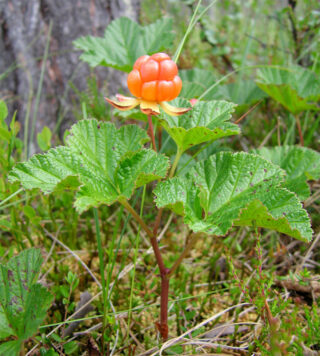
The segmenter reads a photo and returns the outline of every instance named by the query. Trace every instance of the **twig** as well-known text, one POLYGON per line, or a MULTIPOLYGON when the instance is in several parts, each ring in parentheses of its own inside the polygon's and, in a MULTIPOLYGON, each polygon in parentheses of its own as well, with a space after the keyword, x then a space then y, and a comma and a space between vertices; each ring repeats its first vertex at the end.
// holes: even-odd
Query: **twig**
MULTIPOLYGON (((248 305, 251 305, 248 303, 242 303, 234 306, 232 306, 216 314, 200 323, 194 327, 186 331, 186 332, 179 336, 166 342, 162 345, 161 349, 152 355, 153 356, 158 355, 156 354, 162 355, 163 351, 169 347, 184 339, 185 337, 186 336, 202 327, 203 326, 215 320, 224 314, 236 308, 248 305)), ((189 340, 190 339, 186 340, 189 341, 189 340)))
MULTIPOLYGON (((80 297, 80 301, 79 301, 75 310, 74 319, 81 319, 85 317, 88 313, 94 309, 92 305, 87 303, 92 299, 92 298, 91 294, 87 291, 83 293, 82 293, 80 297), (86 308, 82 308, 83 305, 86 305, 86 308)), ((80 323, 82 321, 75 321, 69 325, 62 333, 62 337, 64 338, 72 334, 73 332, 77 327, 80 323)))
POLYGON ((238 119, 235 122, 235 124, 238 124, 239 123, 251 112, 263 101, 261 100, 260 100, 245 113, 238 119))
POLYGON ((62 242, 59 240, 52 234, 47 230, 44 227, 43 229, 48 237, 49 236, 53 241, 54 241, 61 246, 70 253, 73 257, 77 259, 84 268, 90 275, 100 288, 102 288, 102 286, 98 279, 97 279, 93 273, 89 268, 81 259, 78 255, 62 242))
POLYGON ((303 267, 306 261, 307 261, 309 257, 311 252, 318 242, 320 238, 320 232, 313 241, 311 245, 307 251, 307 252, 303 258, 301 264, 298 265, 295 271, 295 273, 298 273, 303 267))

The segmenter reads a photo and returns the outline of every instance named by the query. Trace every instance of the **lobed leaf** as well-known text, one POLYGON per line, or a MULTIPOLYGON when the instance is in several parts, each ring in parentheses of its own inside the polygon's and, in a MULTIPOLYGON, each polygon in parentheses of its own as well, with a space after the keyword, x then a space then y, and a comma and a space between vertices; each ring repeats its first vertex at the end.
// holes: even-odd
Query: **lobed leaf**
POLYGON ((0 356, 15 356, 19 355, 22 343, 20 340, 11 340, 13 341, 8 341, 1 344, 0 347, 0 356))
POLYGON ((257 85, 270 96, 275 100, 282 104, 285 108, 294 114, 307 110, 319 110, 319 107, 315 103, 320 101, 320 78, 313 72, 299 66, 293 66, 289 68, 264 68, 259 70, 258 73, 257 85))
POLYGON ((61 182, 69 176, 76 175, 81 168, 81 163, 80 159, 72 154, 70 148, 61 146, 55 149, 51 149, 45 154, 39 154, 32 156, 26 163, 18 163, 11 172, 9 177, 10 181, 20 181, 24 188, 27 189, 40 188, 45 193, 51 193, 57 186, 61 182))
MULTIPOLYGON (((12 258, 6 266, 0 265, 0 324, 1 326, 0 339, 14 334, 20 341, 27 339, 35 333, 45 317, 48 309, 52 300, 51 294, 42 286, 36 283, 38 274, 39 273, 42 261, 40 250, 36 249, 29 249, 22 252, 17 256, 12 258)), ((14 347, 14 345, 8 344, 7 347, 14 347)))
POLYGON ((71 133, 67 139, 67 147, 59 147, 49 150, 47 154, 34 156, 27 162, 17 164, 9 176, 11 181, 20 181, 25 189, 40 188, 45 194, 57 189, 69 188, 73 189, 79 188, 76 197, 75 206, 79 212, 86 210, 93 206, 104 204, 109 205, 120 199, 130 199, 134 189, 151 181, 165 177, 168 167, 168 160, 164 155, 160 155, 151 150, 143 149, 143 144, 149 140, 147 133, 136 125, 126 125, 118 129, 113 124, 92 119, 80 121, 71 128, 71 133))
MULTIPOLYGON (((240 131, 239 127, 229 121, 234 110, 235 104, 224 101, 211 101, 209 102, 197 102, 194 106, 191 111, 181 116, 173 117, 163 113, 159 119, 161 124, 169 134, 182 152, 186 151, 189 148, 204 142, 213 141, 223 137, 238 134, 240 131)), ((189 104, 184 100, 179 99, 174 102, 176 106, 185 107, 189 104)))
POLYGON ((225 235, 233 225, 265 227, 287 234, 301 240, 310 241, 312 237, 312 232, 308 215, 295 195, 280 186, 284 173, 280 168, 258 156, 254 154, 221 152, 204 161, 197 163, 191 171, 183 177, 177 177, 158 184, 154 192, 156 196, 157 207, 166 207, 183 216, 185 222, 194 231, 200 231, 217 235, 225 235))
POLYGON ((320 153, 308 148, 299 146, 277 146, 279 147, 268 148, 266 147, 252 151, 285 170, 286 174, 284 185, 287 189, 297 194, 300 200, 306 200, 310 195, 310 189, 307 183, 308 180, 318 180, 320 177, 320 153))
POLYGON ((164 18, 158 20, 154 23, 147 26, 143 27, 134 21, 125 17, 121 17, 111 22, 108 26, 105 31, 104 37, 87 36, 78 38, 73 44, 83 52, 80 57, 84 61, 93 67, 100 65, 105 66, 109 66, 122 71, 130 72, 136 59, 145 54, 150 54, 165 50, 171 47, 173 39, 172 28, 172 19, 164 18))

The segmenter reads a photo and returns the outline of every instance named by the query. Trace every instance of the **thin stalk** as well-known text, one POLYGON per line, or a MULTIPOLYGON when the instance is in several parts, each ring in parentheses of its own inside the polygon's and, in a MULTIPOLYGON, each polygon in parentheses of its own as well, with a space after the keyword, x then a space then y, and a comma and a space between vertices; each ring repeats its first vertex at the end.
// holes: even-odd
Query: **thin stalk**
POLYGON ((301 126, 300 120, 300 116, 296 115, 295 117, 296 121, 296 123, 298 130, 300 141, 300 145, 303 146, 304 146, 304 140, 302 131, 301 126))
POLYGON ((133 208, 129 203, 128 201, 124 199, 125 200, 119 200, 119 201, 130 213, 134 218, 141 226, 146 233, 150 238, 151 239, 154 237, 153 233, 146 224, 140 216, 133 208))
POLYGON ((183 152, 183 151, 180 150, 179 147, 178 147, 174 162, 173 163, 169 174, 169 178, 172 178, 173 177, 177 166, 183 152))
POLYGON ((162 129, 161 124, 158 129, 158 149, 161 150, 162 144, 162 129))
POLYGON ((189 34, 190 34, 194 27, 201 18, 208 10, 217 0, 213 0, 207 7, 205 7, 203 11, 196 17, 197 14, 202 1, 203 0, 199 0, 199 1, 194 12, 190 21, 187 29, 183 38, 178 47, 173 58, 174 61, 177 62, 180 55, 183 47, 189 34))
POLYGON ((23 191, 23 188, 18 189, 16 192, 13 193, 9 196, 0 202, 0 206, 1 206, 6 203, 6 202, 10 200, 15 196, 23 191))
POLYGON ((196 22, 195 19, 198 11, 201 4, 202 0, 199 0, 195 10, 192 16, 187 29, 183 38, 179 45, 173 58, 174 61, 177 62, 182 50, 182 49, 189 34, 193 28, 196 22))
MULTIPOLYGON (((123 207, 121 206, 118 214, 116 223, 113 231, 111 245, 108 252, 108 267, 106 285, 107 290, 109 290, 110 281, 111 281, 112 272, 114 268, 119 248, 119 246, 117 246, 116 250, 114 253, 114 248, 115 244, 118 234, 123 213, 123 207)), ((110 295, 109 293, 109 297, 110 299, 110 295)))
POLYGON ((149 126, 148 129, 148 133, 151 139, 152 143, 152 144, 154 151, 157 151, 156 144, 155 140, 154 131, 152 120, 152 115, 150 114, 148 114, 148 122, 149 126))
MULTIPOLYGON (((132 314, 133 295, 135 276, 136 269, 136 265, 138 254, 138 252, 140 240, 140 226, 139 226, 136 238, 135 250, 133 262, 134 267, 133 269, 131 285, 131 289, 129 302, 128 323, 127 339, 128 341, 132 314)), ((140 210, 140 217, 142 218, 146 192, 146 185, 144 185, 142 198, 140 210)))
POLYGON ((33 86, 32 77, 28 69, 26 67, 26 74, 28 81, 29 87, 29 91, 27 103, 25 119, 24 124, 24 151, 24 158, 25 160, 29 158, 28 145, 28 135, 29 129, 30 113, 32 104, 33 94, 33 86))
POLYGON ((30 144, 34 143, 33 142, 35 127, 38 110, 39 106, 42 89, 43 82, 45 69, 48 56, 52 27, 52 21, 50 21, 47 38, 41 69, 38 87, 36 97, 34 110, 30 135, 30 144))
POLYGON ((169 270, 165 267, 160 249, 158 243, 157 238, 145 223, 141 217, 126 200, 121 200, 120 202, 131 214, 140 225, 150 238, 150 240, 156 259, 160 271, 161 283, 160 311, 160 323, 156 324, 161 335, 164 340, 166 340, 168 336, 168 327, 167 323, 168 317, 168 303, 169 283, 168 274, 169 270))
POLYGON ((104 334, 106 325, 106 320, 107 320, 105 311, 106 311, 107 296, 106 283, 104 273, 104 263, 103 252, 99 223, 98 212, 97 208, 94 208, 93 211, 96 229, 97 244, 98 250, 99 261, 101 280, 103 299, 103 306, 104 314, 103 312, 102 333, 102 353, 104 356, 105 352, 104 334))

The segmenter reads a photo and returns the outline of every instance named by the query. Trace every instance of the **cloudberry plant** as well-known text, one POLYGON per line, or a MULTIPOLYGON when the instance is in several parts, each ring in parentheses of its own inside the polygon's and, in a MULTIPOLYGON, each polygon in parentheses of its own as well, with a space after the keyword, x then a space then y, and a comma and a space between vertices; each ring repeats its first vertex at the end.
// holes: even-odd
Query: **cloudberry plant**
MULTIPOLYGON (((46 193, 54 191, 56 187, 72 188, 77 190, 74 206, 81 213, 94 207, 96 227, 100 225, 96 208, 103 204, 110 205, 120 202, 140 225, 150 240, 160 272, 161 286, 160 321, 157 325, 163 339, 168 339, 168 304, 170 279, 199 238, 205 234, 214 238, 225 235, 233 228, 240 226, 272 229, 304 241, 311 241, 312 235, 309 216, 293 191, 296 184, 290 184, 279 162, 265 159, 262 153, 220 152, 197 162, 193 160, 185 174, 176 175, 176 168, 183 153, 198 145, 240 133, 239 126, 230 121, 235 105, 224 100, 192 101, 192 108, 188 100, 178 99, 183 108, 176 108, 166 102, 178 96, 182 85, 176 65, 166 53, 153 53, 167 47, 161 41, 167 32, 145 31, 135 25, 128 19, 119 19, 114 21, 106 32, 105 44, 108 49, 115 33, 127 34, 129 27, 136 35, 122 41, 113 40, 118 52, 101 50, 101 41, 84 39, 82 44, 87 58, 97 65, 101 63, 128 72, 128 88, 135 97, 117 96, 117 100, 107 99, 110 104, 121 110, 129 110, 139 105, 141 110, 148 118, 148 134, 139 125, 124 125, 117 129, 113 123, 87 119, 81 120, 71 128, 66 145, 49 150, 47 154, 35 155, 26 162, 17 164, 10 175, 11 181, 20 181, 26 189, 39 188, 46 193), (163 209, 168 209, 181 216, 190 230, 185 247, 173 265, 168 267, 159 246, 158 235, 163 209), (130 202, 136 189, 146 185, 151 182, 158 182, 153 192, 156 214, 153 225, 144 216, 143 208, 139 215, 130 202), (168 157, 156 151, 155 133, 152 124, 152 116, 157 116, 157 130, 165 129, 178 148, 172 165, 168 157), (144 146, 152 138, 153 150, 144 146), (158 38, 146 39, 156 33, 158 38), (103 59, 99 60, 99 54, 103 53, 103 59), (138 58, 136 62, 132 64, 132 58, 138 58), (67 177, 77 177, 76 181, 67 177), (141 53, 141 48, 147 49, 141 53)), ((301 154, 311 157, 302 171, 303 177, 310 177, 315 160, 312 152, 302 152, 301 148, 294 154, 289 146, 285 154, 294 155, 290 163, 290 170, 301 154)), ((104 258, 100 235, 97 227, 97 236, 104 303, 107 304, 108 293, 104 287, 104 258)), ((103 326, 106 325, 106 313, 104 313, 103 326)))

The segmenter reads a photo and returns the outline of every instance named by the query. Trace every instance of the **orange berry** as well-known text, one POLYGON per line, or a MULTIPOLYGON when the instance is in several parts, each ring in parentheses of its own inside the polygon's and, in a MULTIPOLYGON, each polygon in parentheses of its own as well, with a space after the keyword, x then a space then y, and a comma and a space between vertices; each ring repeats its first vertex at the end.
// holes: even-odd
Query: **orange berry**
POLYGON ((178 96, 179 95, 182 88, 182 82, 179 76, 175 76, 172 82, 173 82, 175 90, 174 92, 174 96, 169 100, 172 100, 178 96))
POLYGON ((144 99, 147 101, 156 101, 156 95, 157 85, 157 81, 153 81, 151 82, 147 82, 142 85, 141 95, 142 99, 144 99))
POLYGON ((162 81, 158 81, 157 92, 157 102, 166 101, 172 100, 170 98, 174 96, 175 92, 175 88, 173 83, 172 81, 168 81, 160 80, 162 81))
POLYGON ((157 61, 158 62, 160 62, 166 59, 169 59, 170 61, 170 57, 165 53, 160 53, 162 52, 154 54, 150 57, 153 59, 157 61))
POLYGON ((176 63, 171 60, 164 60, 160 62, 159 80, 172 80, 178 73, 178 69, 176 63))
POLYGON ((178 69, 176 63, 172 61, 168 55, 164 53, 156 53, 151 56, 145 55, 138 58, 135 63, 132 71, 129 75, 127 81, 129 89, 134 96, 149 101, 154 101, 159 102, 172 100, 178 96, 182 87, 182 82, 178 75, 178 69))
POLYGON ((151 59, 141 64, 140 71, 142 81, 144 82, 148 82, 153 81, 158 79, 159 73, 159 66, 158 62, 155 61, 151 59))
POLYGON ((134 96, 139 97, 141 96, 141 89, 142 83, 140 74, 139 70, 135 69, 129 73, 127 80, 127 84, 130 91, 134 96))
POLYGON ((137 69, 140 70, 141 64, 147 61, 150 57, 151 56, 145 55, 140 57, 136 60, 136 61, 134 65, 133 69, 137 69))

